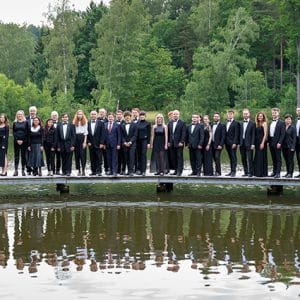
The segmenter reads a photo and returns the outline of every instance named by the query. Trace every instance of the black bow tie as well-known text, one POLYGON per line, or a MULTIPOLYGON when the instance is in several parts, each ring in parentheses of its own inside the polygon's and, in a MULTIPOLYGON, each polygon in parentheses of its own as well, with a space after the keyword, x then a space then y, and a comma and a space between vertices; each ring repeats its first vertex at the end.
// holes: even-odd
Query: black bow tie
POLYGON ((273 119, 273 122, 276 122, 277 120, 278 119, 273 119))
POLYGON ((228 122, 232 122, 232 119, 228 119, 228 122))
POLYGON ((248 123, 248 120, 244 120, 244 123, 248 123))
POLYGON ((68 123, 67 122, 63 122, 63 125, 67 125, 68 123))
POLYGON ((300 117, 298 117, 297 120, 300 120, 300 117))
POLYGON ((96 121, 91 121, 91 123, 96 123, 96 121))
POLYGON ((218 125, 218 122, 214 122, 214 125, 218 125))

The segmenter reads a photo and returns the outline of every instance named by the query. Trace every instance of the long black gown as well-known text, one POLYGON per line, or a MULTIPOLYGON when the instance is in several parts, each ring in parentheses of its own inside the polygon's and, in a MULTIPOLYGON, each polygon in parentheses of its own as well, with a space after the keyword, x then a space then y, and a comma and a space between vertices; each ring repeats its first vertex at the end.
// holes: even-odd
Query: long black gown
POLYGON ((5 167, 6 158, 8 145, 9 132, 9 128, 7 125, 3 127, 0 127, 0 167, 5 167))
POLYGON ((254 176, 259 177, 267 177, 268 173, 267 149, 267 145, 265 141, 265 146, 263 150, 260 149, 260 145, 262 141, 264 134, 264 128, 261 126, 257 127, 256 126, 255 135, 255 146, 254 167, 254 176))
POLYGON ((208 151, 206 151, 206 146, 208 145, 209 139, 209 133, 211 129, 210 126, 206 126, 208 127, 204 127, 204 141, 202 150, 203 164, 203 175, 206 176, 212 176, 213 174, 213 168, 212 151, 211 144, 208 151))

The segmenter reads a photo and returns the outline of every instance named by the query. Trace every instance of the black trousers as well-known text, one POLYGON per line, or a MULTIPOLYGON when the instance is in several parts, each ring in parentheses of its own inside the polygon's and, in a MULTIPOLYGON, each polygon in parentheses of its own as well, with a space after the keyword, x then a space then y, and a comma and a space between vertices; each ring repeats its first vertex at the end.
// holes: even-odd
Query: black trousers
POLYGON ((147 148, 148 142, 147 144, 147 139, 142 139, 144 140, 138 140, 137 143, 137 147, 138 165, 138 169, 141 173, 145 173, 146 172, 147 162, 147 148))
POLYGON ((46 154, 46 158, 47 170, 55 172, 55 151, 51 151, 51 145, 47 145, 45 142, 44 146, 45 154, 46 154))
POLYGON ((56 172, 59 172, 61 168, 61 152, 56 150, 54 151, 55 161, 55 168, 56 172))
POLYGON ((170 148, 171 160, 174 164, 174 169, 178 175, 178 173, 182 173, 183 169, 184 162, 183 161, 183 147, 177 147, 171 146, 170 148))
POLYGON ((102 172, 102 160, 101 151, 99 147, 95 147, 91 146, 89 148, 90 158, 91 170, 93 174, 101 174, 102 172))
POLYGON ((217 174, 218 172, 221 176, 221 154, 222 150, 220 150, 212 148, 212 151, 213 159, 215 163, 215 170, 217 174))
POLYGON ((26 165, 26 154, 27 144, 23 142, 22 146, 21 144, 20 146, 15 140, 14 143, 14 154, 15 170, 17 170, 19 165, 20 157, 20 153, 21 155, 21 160, 22 170, 24 170, 26 165))
POLYGON ((244 146, 240 146, 240 151, 243 168, 246 175, 253 175, 253 150, 244 146))
POLYGON ((72 170, 72 163, 73 151, 63 151, 61 152, 62 166, 62 171, 63 175, 70 174, 71 174, 72 170))
POLYGON ((191 168, 192 168, 192 173, 196 175, 201 173, 202 163, 202 154, 201 149, 195 148, 197 149, 191 148, 189 148, 189 152, 191 168))
POLYGON ((300 145, 298 149, 297 147, 295 153, 296 151, 296 155, 298 167, 299 175, 300 173, 300 145))
POLYGON ((104 168, 105 172, 108 172, 110 168, 110 165, 108 159, 107 149, 101 149, 100 154, 103 159, 104 164, 104 168))
POLYGON ((232 145, 230 145, 226 144, 226 148, 230 161, 230 168, 231 172, 236 172, 237 164, 237 149, 232 149, 232 145))
POLYGON ((294 171, 294 155, 295 151, 292 151, 288 148, 283 148, 282 151, 284 159, 285 160, 287 173, 292 175, 294 171))
POLYGON ((79 170, 82 168, 82 170, 84 170, 86 165, 86 148, 83 148, 83 144, 85 136, 82 134, 76 134, 75 151, 75 161, 76 169, 79 170))
POLYGON ((276 145, 274 146, 273 147, 270 143, 270 151, 272 159, 273 167, 273 173, 277 175, 280 175, 282 164, 281 153, 281 149, 277 149, 276 145))
POLYGON ((124 173, 126 168, 125 155, 124 150, 124 146, 120 146, 122 147, 118 150, 118 171, 116 171, 120 174, 121 172, 124 173))
POLYGON ((112 174, 116 174, 117 173, 118 163, 118 154, 116 146, 115 147, 107 146, 106 149, 106 154, 108 166, 108 169, 110 169, 110 173, 112 174))
POLYGON ((129 147, 124 147, 125 160, 126 162, 127 169, 129 173, 133 173, 134 171, 135 162, 136 148, 135 146, 131 146, 129 147))

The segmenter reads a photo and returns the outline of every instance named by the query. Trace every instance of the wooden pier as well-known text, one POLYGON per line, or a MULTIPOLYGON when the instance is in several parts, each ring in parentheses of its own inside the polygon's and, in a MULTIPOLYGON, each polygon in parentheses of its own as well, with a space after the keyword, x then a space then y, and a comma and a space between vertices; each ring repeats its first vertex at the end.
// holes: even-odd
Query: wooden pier
POLYGON ((273 194, 279 194, 283 192, 283 187, 286 186, 300 187, 300 179, 292 178, 283 178, 275 179, 271 177, 258 178, 256 177, 230 177, 222 176, 218 177, 208 176, 203 176, 199 177, 193 176, 180 176, 180 177, 168 175, 164 176, 150 176, 118 176, 116 177, 110 176, 55 176, 51 177, 47 176, 36 176, 16 177, 10 176, 4 177, 0 177, 0 185, 56 185, 58 192, 65 193, 69 192, 69 186, 75 184, 122 184, 120 183, 129 184, 144 183, 155 184, 157 187, 157 192, 172 192, 174 183, 175 184, 209 185, 227 185, 250 186, 264 186, 268 187, 268 193, 273 194))

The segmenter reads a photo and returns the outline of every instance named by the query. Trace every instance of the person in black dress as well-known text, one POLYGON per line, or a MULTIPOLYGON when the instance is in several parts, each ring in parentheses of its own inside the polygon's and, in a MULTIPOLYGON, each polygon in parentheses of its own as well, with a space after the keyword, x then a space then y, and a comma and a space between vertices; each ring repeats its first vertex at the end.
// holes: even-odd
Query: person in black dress
POLYGON ((204 133, 204 139, 202 151, 203 157, 203 175, 206 176, 213 176, 213 169, 212 150, 212 144, 211 146, 212 138, 212 129, 210 124, 210 120, 208 115, 204 115, 203 117, 204 133))
POLYGON ((139 116, 140 118, 139 122, 137 124, 138 129, 137 140, 137 152, 138 162, 137 169, 138 167, 137 174, 137 175, 141 175, 144 176, 146 172, 147 162, 147 149, 150 148, 151 129, 151 125, 150 124, 146 119, 146 113, 143 111, 141 111, 139 116))
POLYGON ((168 170, 167 161, 168 138, 168 129, 164 122, 164 118, 162 114, 158 114, 155 119, 155 124, 152 128, 151 138, 151 142, 150 147, 152 148, 150 168, 150 172, 155 175, 159 175, 163 176, 166 172, 168 170))
POLYGON ((44 133, 44 148, 46 156, 46 161, 48 173, 48 176, 52 176, 55 172, 55 152, 57 144, 57 133, 56 128, 54 128, 53 120, 49 118, 46 122, 44 133))
POLYGON ((29 131, 28 138, 28 160, 27 165, 32 168, 33 177, 37 175, 42 176, 42 174, 41 167, 44 166, 43 155, 43 144, 44 132, 42 126, 41 121, 38 117, 34 117, 33 120, 32 125, 29 131))
POLYGON ((255 130, 255 146, 254 167, 254 176, 259 177, 267 177, 268 173, 268 169, 267 148, 267 137, 268 131, 267 118, 265 114, 266 113, 260 112, 256 115, 255 121, 256 125, 255 130))
POLYGON ((7 116, 3 113, 1 113, 0 116, 0 165, 2 168, 2 172, 0 175, 3 176, 7 176, 7 164, 8 166, 7 155, 8 144, 9 134, 9 128, 7 116))
POLYGON ((25 176, 26 158, 27 145, 28 129, 28 123, 26 120, 26 118, 23 110, 18 110, 20 111, 17 111, 15 120, 13 124, 14 149, 14 160, 15 166, 14 164, 15 170, 12 176, 18 176, 18 168, 20 159, 20 155, 21 153, 21 158, 22 176, 25 176))
POLYGON ((298 167, 298 170, 299 174, 294 177, 296 178, 300 178, 300 107, 297 107, 296 111, 297 117, 295 123, 297 139, 296 142, 296 155, 298 167))
POLYGON ((292 178, 293 177, 294 167, 294 157, 296 145, 296 129, 294 125, 291 123, 293 123, 292 116, 288 114, 288 115, 285 116, 285 136, 283 141, 282 148, 283 155, 286 165, 286 169, 287 173, 284 177, 288 178, 292 178))

